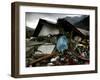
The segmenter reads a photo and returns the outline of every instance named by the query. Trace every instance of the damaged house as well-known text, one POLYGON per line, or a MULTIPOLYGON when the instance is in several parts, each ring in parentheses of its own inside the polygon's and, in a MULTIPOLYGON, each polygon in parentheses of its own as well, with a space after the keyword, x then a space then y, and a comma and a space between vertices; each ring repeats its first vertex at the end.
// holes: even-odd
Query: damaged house
POLYGON ((58 19, 57 23, 55 23, 41 19, 40 19, 36 28, 33 35, 34 37, 43 36, 47 36, 51 34, 52 35, 62 34, 64 32, 69 32, 73 31, 73 35, 74 33, 73 37, 74 36, 78 35, 79 36, 84 37, 86 36, 82 33, 73 25, 66 20, 64 19, 58 19))

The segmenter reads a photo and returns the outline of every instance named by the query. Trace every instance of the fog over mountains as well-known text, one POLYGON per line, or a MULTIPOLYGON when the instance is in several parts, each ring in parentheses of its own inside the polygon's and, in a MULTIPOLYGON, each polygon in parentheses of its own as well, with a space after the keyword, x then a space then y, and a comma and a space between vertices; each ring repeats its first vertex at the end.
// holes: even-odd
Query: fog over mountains
POLYGON ((75 23, 75 26, 79 28, 81 28, 85 30, 89 31, 89 25, 90 27, 89 22, 90 24, 89 20, 90 22, 89 17, 90 16, 86 17, 82 20, 78 21, 80 22, 75 23))
POLYGON ((81 16, 69 17, 68 16, 64 18, 72 24, 76 24, 75 23, 79 22, 85 18, 89 16, 86 15, 81 15, 81 16))

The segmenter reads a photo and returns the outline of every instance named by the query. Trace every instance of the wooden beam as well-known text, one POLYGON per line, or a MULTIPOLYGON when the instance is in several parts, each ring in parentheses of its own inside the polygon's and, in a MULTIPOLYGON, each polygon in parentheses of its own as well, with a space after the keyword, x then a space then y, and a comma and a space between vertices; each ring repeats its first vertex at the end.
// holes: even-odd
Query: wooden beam
POLYGON ((34 64, 40 61, 53 57, 59 55, 56 53, 53 53, 49 54, 38 59, 33 61, 33 62, 30 63, 30 65, 34 64))

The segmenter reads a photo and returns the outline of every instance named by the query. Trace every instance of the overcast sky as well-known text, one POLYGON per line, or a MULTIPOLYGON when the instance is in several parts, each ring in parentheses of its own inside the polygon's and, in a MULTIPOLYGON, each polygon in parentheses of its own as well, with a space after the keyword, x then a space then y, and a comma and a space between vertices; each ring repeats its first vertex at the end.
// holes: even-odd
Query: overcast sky
POLYGON ((25 15, 26 21, 25 19, 26 23, 25 25, 32 28, 36 28, 37 25, 40 18, 43 19, 48 20, 52 22, 56 23, 58 18, 72 17, 81 17, 83 15, 77 15, 73 14, 75 15, 69 14, 71 15, 67 14, 63 14, 51 13, 38 13, 26 12, 26 17, 25 15))

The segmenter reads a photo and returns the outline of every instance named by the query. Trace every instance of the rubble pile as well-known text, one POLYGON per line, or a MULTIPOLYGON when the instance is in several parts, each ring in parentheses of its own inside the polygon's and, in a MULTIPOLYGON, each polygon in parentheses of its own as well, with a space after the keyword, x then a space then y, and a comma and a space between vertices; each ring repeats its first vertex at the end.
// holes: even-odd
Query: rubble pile
POLYGON ((26 58, 26 66, 29 67, 44 66, 54 66, 69 65, 78 65, 85 64, 89 64, 89 40, 85 39, 81 40, 80 38, 80 41, 78 37, 77 39, 75 38, 70 40, 69 36, 68 39, 70 41, 66 41, 68 42, 68 48, 64 49, 65 50, 60 52, 56 47, 56 45, 55 41, 56 42, 58 38, 56 38, 55 37, 55 36, 53 36, 52 37, 52 38, 50 38, 51 36, 46 36, 48 37, 46 38, 45 36, 45 40, 43 39, 40 40, 38 36, 38 39, 31 39, 28 41, 27 41, 29 45, 27 45, 26 58), (49 53, 44 53, 42 49, 42 52, 40 48, 40 50, 37 49, 42 45, 42 46, 44 45, 48 46, 49 45, 55 45, 55 47, 53 47, 53 51, 52 49, 51 53, 47 54, 49 53), (50 44, 45 44, 49 42, 50 44), (54 40, 53 38, 54 37, 55 38, 55 39, 54 40), (49 39, 53 39, 52 40, 51 40, 49 39), (39 43, 38 41, 39 39, 39 43), (51 41, 52 43, 50 43, 51 41))

